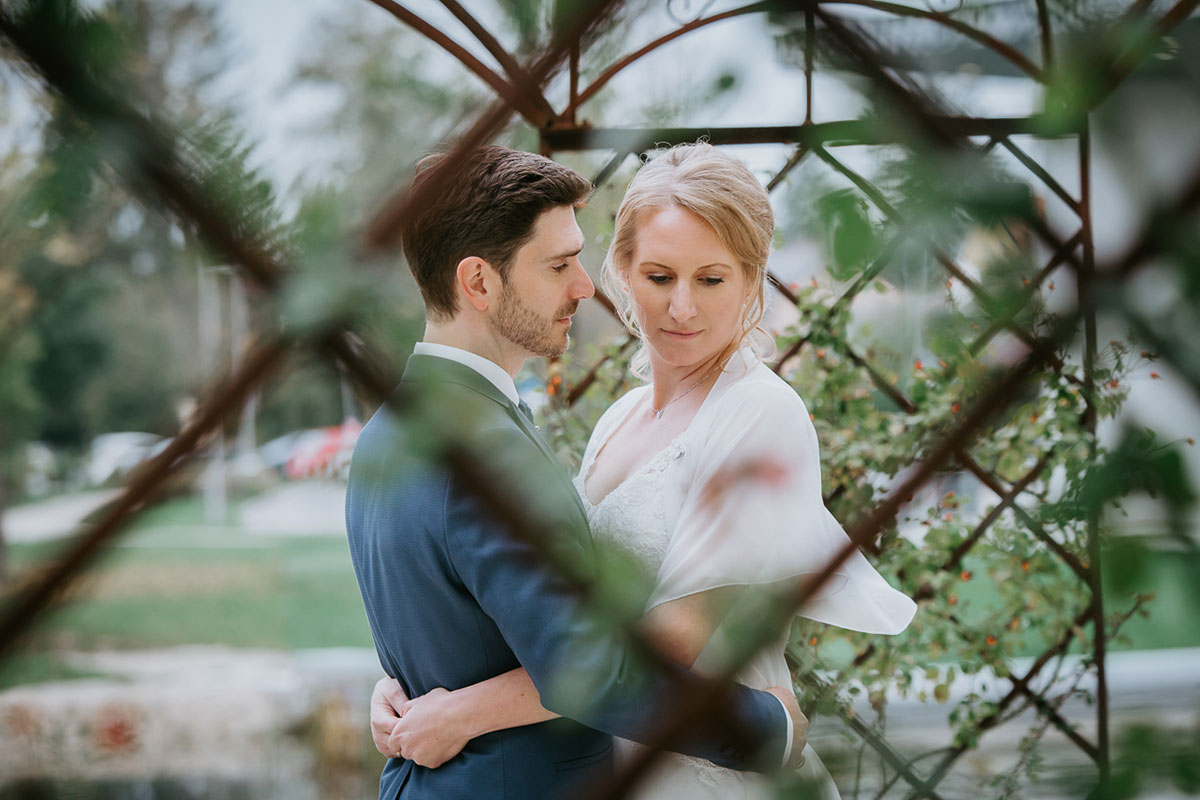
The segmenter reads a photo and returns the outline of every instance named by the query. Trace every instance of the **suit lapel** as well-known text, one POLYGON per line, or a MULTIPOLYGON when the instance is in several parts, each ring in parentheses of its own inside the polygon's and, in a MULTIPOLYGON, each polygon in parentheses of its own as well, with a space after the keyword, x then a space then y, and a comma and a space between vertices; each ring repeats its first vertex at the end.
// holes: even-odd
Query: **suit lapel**
POLYGON ((485 397, 497 404, 553 465, 567 487, 581 515, 586 519, 586 512, 575 488, 558 458, 535 427, 493 383, 471 368, 452 360, 423 354, 413 354, 409 358, 401 380, 413 382, 436 381, 459 385, 485 397))

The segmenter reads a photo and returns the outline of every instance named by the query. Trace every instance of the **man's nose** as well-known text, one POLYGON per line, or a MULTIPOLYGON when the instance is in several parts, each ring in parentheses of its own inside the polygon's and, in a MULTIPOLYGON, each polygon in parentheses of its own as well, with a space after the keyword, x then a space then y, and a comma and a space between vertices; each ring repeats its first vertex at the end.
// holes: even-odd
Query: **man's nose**
POLYGON ((580 300, 589 298, 594 295, 595 288, 593 283, 583 266, 577 263, 576 266, 577 273, 570 286, 570 297, 574 300, 580 300))
POLYGON ((670 297, 669 312, 672 318, 679 322, 684 322, 696 315, 696 311, 693 294, 690 285, 683 282, 678 282, 670 297))

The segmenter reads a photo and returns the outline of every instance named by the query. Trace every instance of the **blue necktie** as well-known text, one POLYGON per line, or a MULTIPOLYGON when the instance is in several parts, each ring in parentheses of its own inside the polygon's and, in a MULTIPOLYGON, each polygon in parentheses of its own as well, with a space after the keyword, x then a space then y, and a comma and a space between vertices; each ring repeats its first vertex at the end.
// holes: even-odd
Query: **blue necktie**
POLYGON ((533 413, 529 405, 522 399, 518 401, 518 409, 528 420, 531 424, 534 422, 533 413))

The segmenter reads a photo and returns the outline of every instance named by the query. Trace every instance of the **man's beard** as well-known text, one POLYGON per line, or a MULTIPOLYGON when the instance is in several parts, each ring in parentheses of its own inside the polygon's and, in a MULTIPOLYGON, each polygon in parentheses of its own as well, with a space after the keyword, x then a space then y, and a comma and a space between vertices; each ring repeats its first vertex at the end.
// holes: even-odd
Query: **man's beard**
POLYGON ((572 316, 577 308, 578 302, 569 303, 559 310, 554 317, 547 319, 522 303, 516 292, 505 286, 494 315, 488 317, 488 323, 493 332, 535 356, 546 357, 556 357, 565 352, 569 343, 569 335, 559 338, 554 327, 557 320, 572 316))

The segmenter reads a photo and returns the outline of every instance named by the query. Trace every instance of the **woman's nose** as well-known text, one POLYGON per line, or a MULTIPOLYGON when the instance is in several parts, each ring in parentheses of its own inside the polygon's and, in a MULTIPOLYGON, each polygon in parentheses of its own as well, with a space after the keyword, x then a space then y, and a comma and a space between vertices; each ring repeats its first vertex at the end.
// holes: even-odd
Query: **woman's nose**
POLYGON ((694 299, 690 286, 680 282, 671 295, 669 311, 672 318, 679 322, 684 322, 696 315, 694 299))

